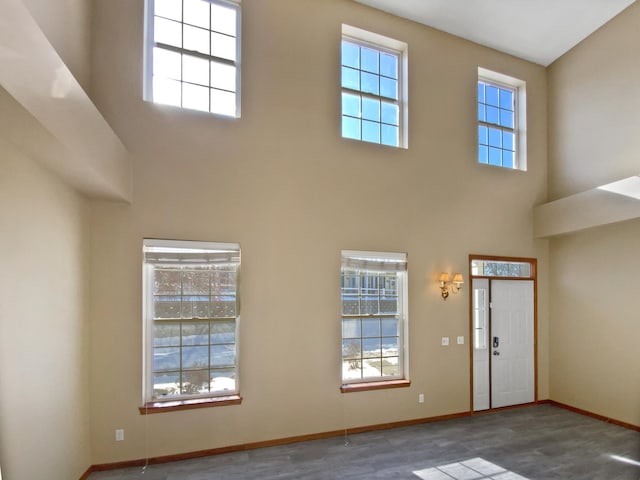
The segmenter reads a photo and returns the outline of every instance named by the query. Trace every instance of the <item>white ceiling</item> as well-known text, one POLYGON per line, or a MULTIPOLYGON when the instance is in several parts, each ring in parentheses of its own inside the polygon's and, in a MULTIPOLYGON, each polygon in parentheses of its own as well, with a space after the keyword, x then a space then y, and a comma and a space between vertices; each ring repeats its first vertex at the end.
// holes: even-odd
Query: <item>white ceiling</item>
POLYGON ((546 67, 636 0, 354 0, 359 2, 426 25, 541 65, 546 67))

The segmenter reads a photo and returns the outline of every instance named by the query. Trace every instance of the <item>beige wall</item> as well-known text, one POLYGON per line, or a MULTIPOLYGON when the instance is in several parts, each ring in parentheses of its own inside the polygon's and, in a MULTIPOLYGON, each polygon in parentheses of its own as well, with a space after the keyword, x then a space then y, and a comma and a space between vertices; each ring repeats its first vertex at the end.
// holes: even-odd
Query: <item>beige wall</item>
POLYGON ((640 426, 640 364, 639 360, 640 327, 638 323, 637 274, 640 269, 640 258, 638 254, 638 239, 640 235, 640 222, 635 220, 560 238, 551 242, 551 281, 550 362, 551 366, 550 385, 550 396, 554 400, 625 422, 640 426))
POLYGON ((3 477, 9 480, 32 479, 66 480, 79 478, 90 464, 88 361, 88 325, 86 321, 86 240, 85 203, 77 193, 0 138, 0 223, 2 230, 0 245, 2 272, 0 276, 0 463, 3 477))
MULTIPOLYGON (((115 0, 95 3, 95 43, 92 87, 97 105, 134 156, 134 200, 130 206, 95 201, 92 206, 91 305, 91 378, 93 463, 111 462, 465 411, 469 409, 469 345, 440 347, 440 336, 468 335, 468 287, 445 303, 440 298, 435 279, 441 270, 467 272, 468 253, 538 257, 542 278, 548 270, 546 242, 532 239, 532 206, 546 199, 546 71, 537 66, 344 0, 243 0, 242 119, 235 120, 157 106, 141 101, 143 1, 115 0), (243 256, 242 313, 240 332, 241 405, 144 416, 138 414, 141 396, 141 246, 143 237, 240 242, 243 256), (340 394, 339 265, 341 248, 409 252, 410 389, 340 394), (409 43, 409 150, 388 148, 340 139, 339 58, 342 22, 409 43), (528 97, 529 172, 507 171, 476 164, 475 94, 478 65, 526 80, 528 97), (113 442, 115 428, 125 428, 125 442, 113 442), (425 404, 417 404, 418 393, 425 393, 425 404)), ((546 286, 539 288, 540 338, 540 398, 548 398, 546 286)))
MULTIPOLYGON (((640 426, 640 369, 638 359, 640 336, 637 303, 638 247, 640 224, 636 220, 616 225, 603 227, 555 239, 550 242, 550 395, 552 399, 640 426)), ((640 65, 637 60, 637 46, 640 41, 640 4, 636 3, 555 63, 549 69, 549 184, 551 197, 558 198, 639 173, 640 129, 640 65)))
POLYGON ((640 149, 640 137, 637 133, 640 129, 640 64, 637 60, 637 45, 640 34, 637 27, 640 17, 640 3, 636 2, 548 68, 549 84, 549 192, 551 200, 587 190, 640 173, 637 153, 640 149))
POLYGON ((54 48, 65 63, 76 79, 87 92, 90 85, 91 71, 91 6, 92 0, 22 0, 54 48))

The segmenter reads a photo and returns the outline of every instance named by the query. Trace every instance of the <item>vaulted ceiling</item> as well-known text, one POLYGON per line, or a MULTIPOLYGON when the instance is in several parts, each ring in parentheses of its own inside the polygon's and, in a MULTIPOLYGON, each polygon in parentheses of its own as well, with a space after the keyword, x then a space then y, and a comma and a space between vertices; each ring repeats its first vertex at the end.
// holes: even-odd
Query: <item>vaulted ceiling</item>
POLYGON ((550 64, 634 2, 636 0, 354 0, 356 1, 429 26, 512 55, 546 66, 550 64))

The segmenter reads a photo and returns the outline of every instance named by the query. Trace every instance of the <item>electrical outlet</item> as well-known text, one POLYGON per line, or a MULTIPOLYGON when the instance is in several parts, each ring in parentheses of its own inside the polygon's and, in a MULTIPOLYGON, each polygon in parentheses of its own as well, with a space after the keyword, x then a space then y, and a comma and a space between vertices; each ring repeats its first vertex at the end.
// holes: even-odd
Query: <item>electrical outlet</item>
POLYGON ((441 344, 443 346, 448 346, 449 344, 449 337, 442 337, 441 344))
POLYGON ((115 432, 115 440, 118 441, 123 441, 124 439, 124 429, 116 429, 115 432))
POLYGON ((418 402, 420 403, 424 403, 424 393, 423 395, 422 393, 418 395, 418 402))

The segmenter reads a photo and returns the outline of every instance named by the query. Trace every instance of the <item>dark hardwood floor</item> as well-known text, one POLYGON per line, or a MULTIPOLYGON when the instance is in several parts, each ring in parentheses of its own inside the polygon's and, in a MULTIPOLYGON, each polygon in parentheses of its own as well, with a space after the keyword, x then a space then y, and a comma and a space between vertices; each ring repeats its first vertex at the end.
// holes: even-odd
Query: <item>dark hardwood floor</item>
POLYGON ((89 476, 89 480, 165 480, 324 479, 363 479, 460 480, 492 479, 497 480, 568 480, 640 480, 640 433, 550 405, 539 405, 408 427, 378 431, 253 450, 156 465, 94 473, 89 476))

